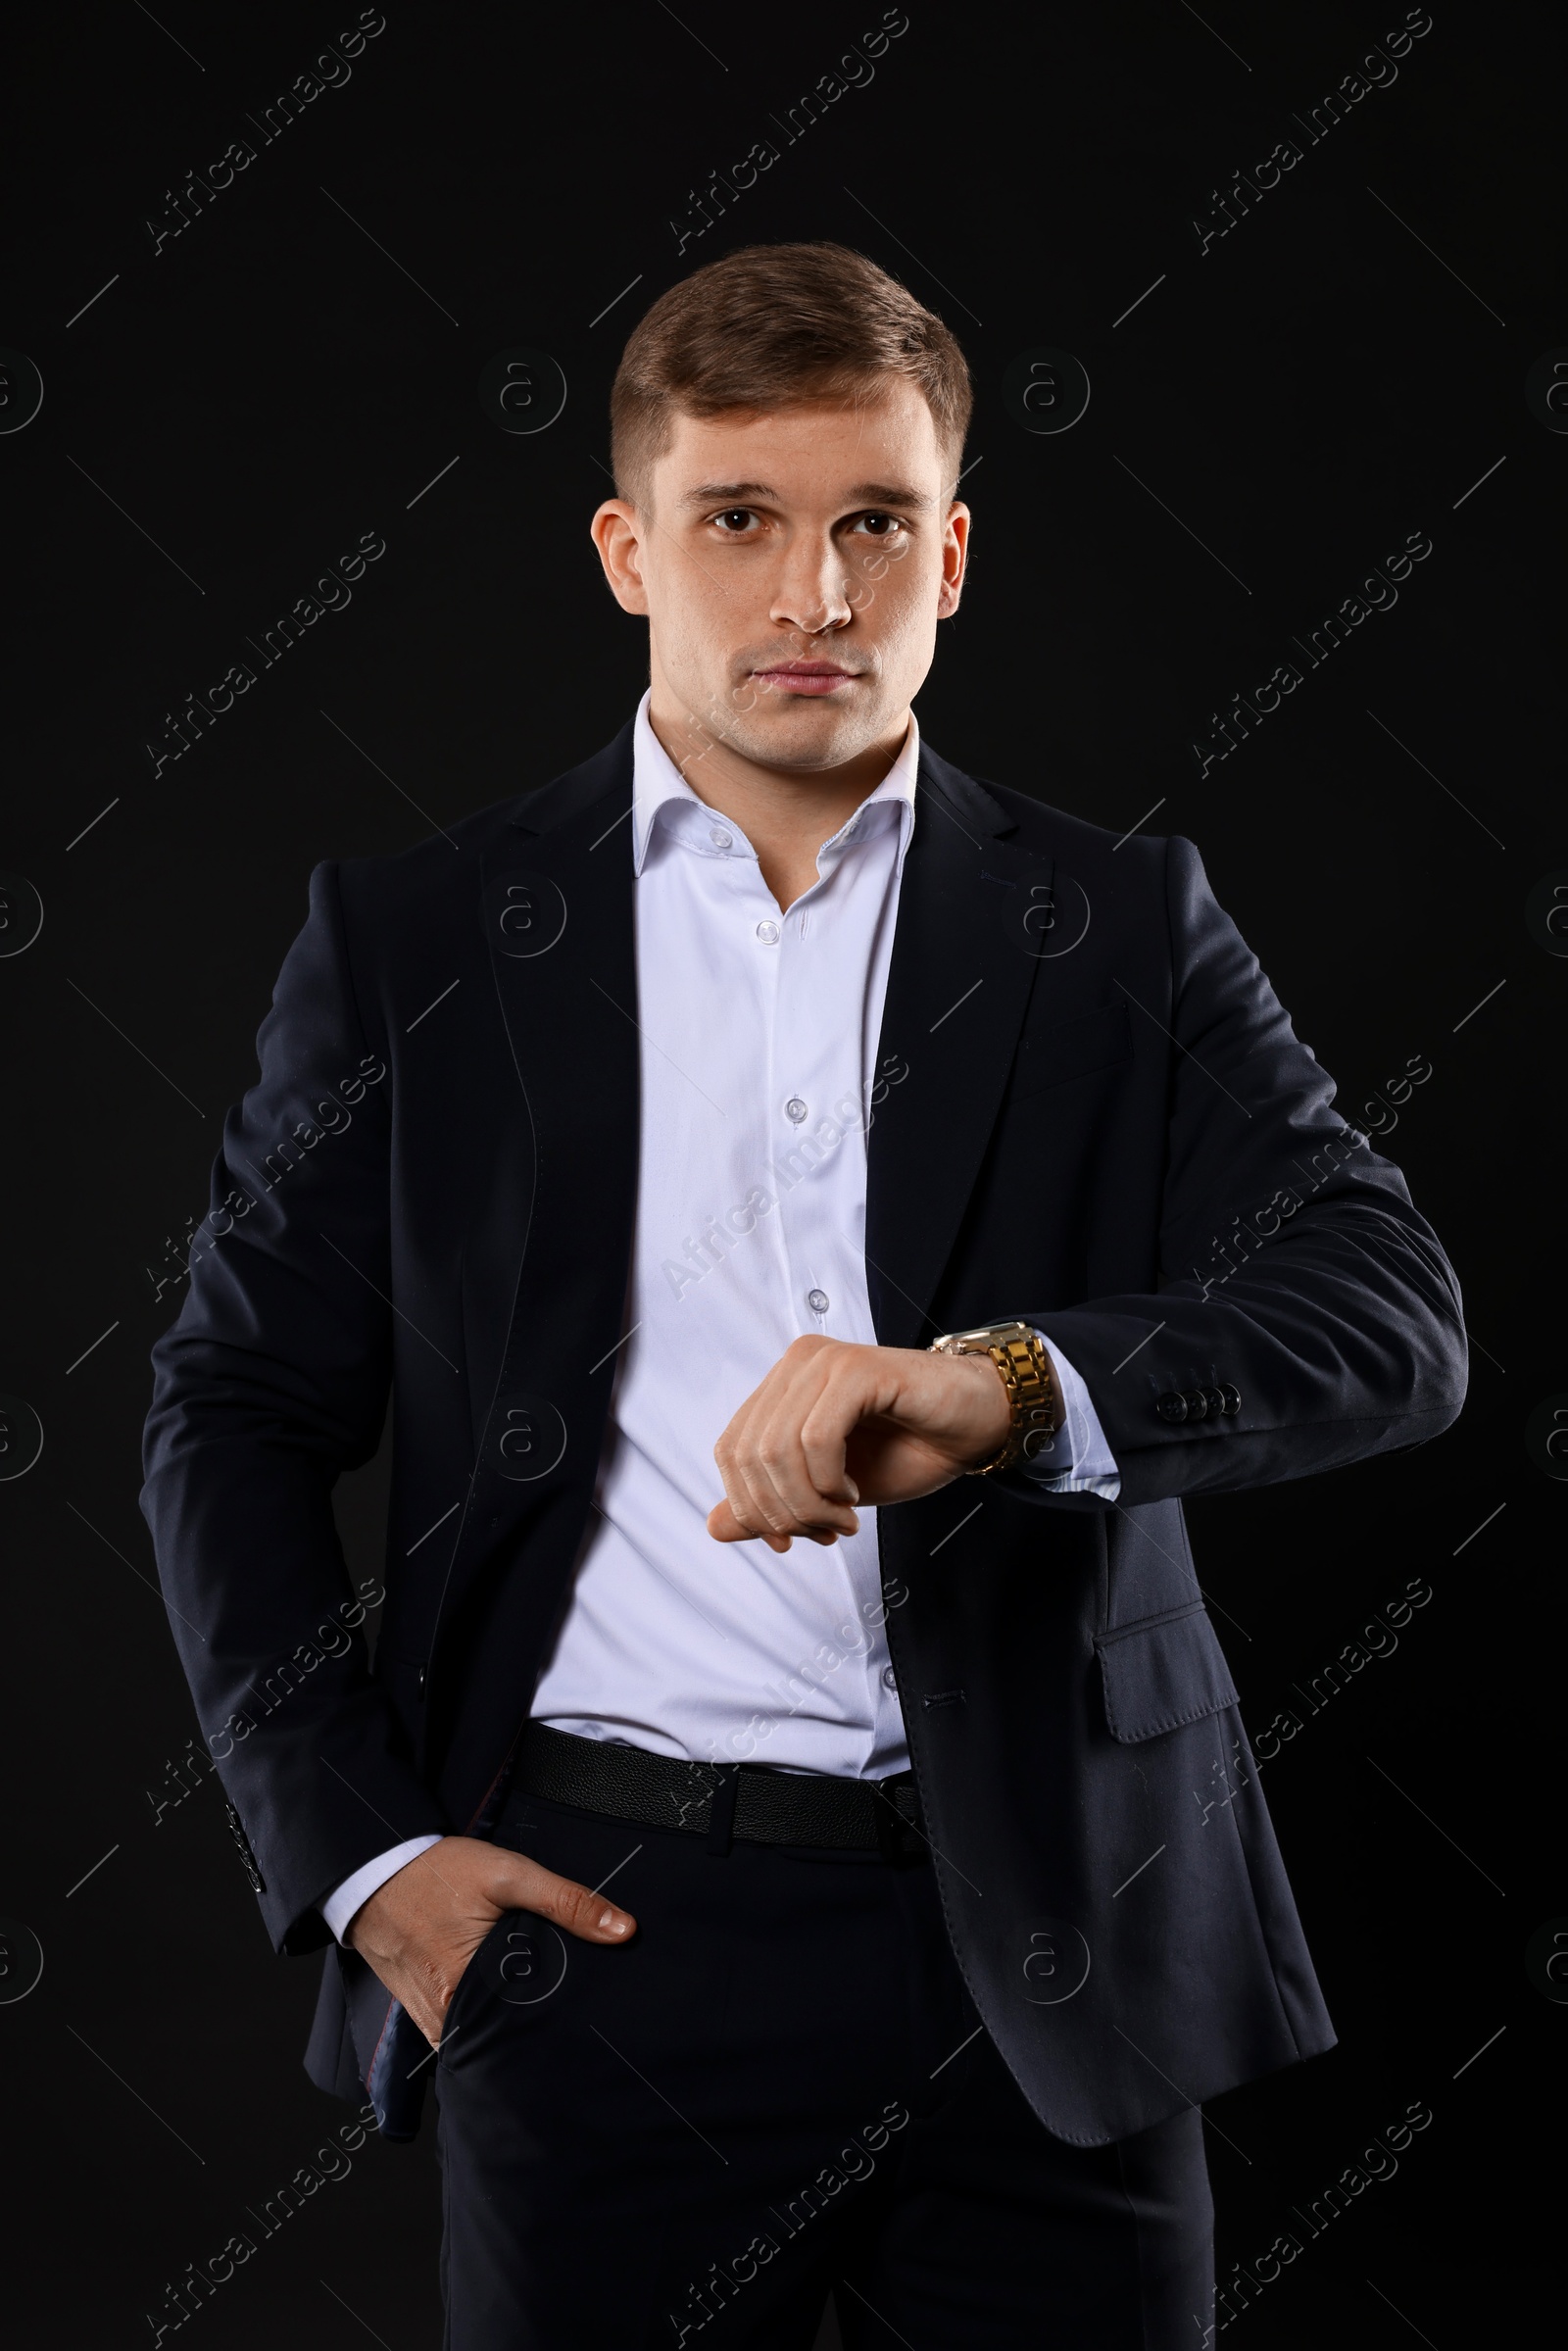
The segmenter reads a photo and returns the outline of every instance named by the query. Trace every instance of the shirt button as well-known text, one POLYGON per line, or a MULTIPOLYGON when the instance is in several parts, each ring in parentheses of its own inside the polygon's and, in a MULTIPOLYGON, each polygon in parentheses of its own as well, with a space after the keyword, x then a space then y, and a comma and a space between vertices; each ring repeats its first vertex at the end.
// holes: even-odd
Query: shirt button
POLYGON ((811 1310, 818 1314, 824 1314, 829 1308, 829 1299, 827 1294, 819 1289, 814 1288, 808 1293, 807 1301, 811 1310))
POLYGON ((798 1097, 792 1097, 785 1103, 785 1113, 792 1123, 803 1123, 808 1114, 808 1104, 798 1097))
POLYGON ((714 827, 710 833, 710 842, 715 849, 722 851, 728 851, 733 846, 733 836, 727 831, 714 827))
POLYGON ((896 1675, 894 1667, 890 1664, 882 1668, 881 1679, 884 1688, 891 1691, 896 1689, 896 1675))
POLYGON ((758 923, 756 930, 757 937, 763 945, 770 946, 777 944, 780 938, 779 926, 770 919, 765 919, 758 923))

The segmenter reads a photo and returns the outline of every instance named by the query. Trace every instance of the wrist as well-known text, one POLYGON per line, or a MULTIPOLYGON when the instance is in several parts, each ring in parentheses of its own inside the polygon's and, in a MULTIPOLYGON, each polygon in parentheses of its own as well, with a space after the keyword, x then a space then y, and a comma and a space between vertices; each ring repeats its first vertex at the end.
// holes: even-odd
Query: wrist
POLYGON ((966 1433, 970 1438, 959 1474, 971 1474, 998 1455, 1009 1440, 1011 1428, 1011 1403, 1004 1381, 988 1355, 977 1354, 953 1357, 956 1366, 955 1377, 967 1380, 973 1400, 966 1433))
POLYGON ((933 1343, 932 1351, 957 1356, 987 1357, 999 1378, 1008 1416, 999 1448, 974 1460, 963 1474, 990 1475, 1050 1451, 1066 1413, 1046 1344, 1037 1332, 1016 1321, 943 1336, 933 1343))
POLYGON ((325 1924, 341 1945, 360 1950, 359 1935, 383 1889, 425 1852, 443 1839, 436 1833, 425 1833, 387 1849, 348 1877, 319 1905, 325 1924))

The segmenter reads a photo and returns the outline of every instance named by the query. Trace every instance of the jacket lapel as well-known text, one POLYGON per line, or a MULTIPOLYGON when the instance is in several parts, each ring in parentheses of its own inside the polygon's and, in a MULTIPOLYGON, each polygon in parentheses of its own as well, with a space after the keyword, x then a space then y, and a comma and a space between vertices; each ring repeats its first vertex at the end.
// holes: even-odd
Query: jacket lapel
POLYGON ((591 1493, 621 1330, 632 1244, 638 1150, 639 1065, 631 840, 632 728, 629 723, 604 753, 522 802, 483 857, 478 916, 510 1052, 492 1082, 515 1093, 518 1127, 516 1221, 506 1266, 492 1264, 486 1280, 512 1283, 500 1354, 487 1347, 473 1397, 476 1466, 443 1581, 441 1615, 445 1621, 485 1554, 514 1547, 523 1527, 571 1489, 591 1493))
POLYGON ((484 859, 481 915, 514 1066, 531 1130, 536 1177, 500 1383, 506 1389, 548 1365, 571 1379, 618 1340, 628 1275, 636 1174, 639 1070, 631 840, 632 732, 629 724, 604 754, 523 804, 484 859))
POLYGON ((925 1337, 930 1307, 982 1162, 1014 1056, 1024 1011, 1041 973, 1050 970, 1060 920, 1053 899, 1054 863, 1006 842, 1016 822, 989 793, 922 746, 915 799, 916 820, 905 862, 879 1049, 867 1150, 866 1278, 874 1324, 881 1345, 912 1347, 925 1337))

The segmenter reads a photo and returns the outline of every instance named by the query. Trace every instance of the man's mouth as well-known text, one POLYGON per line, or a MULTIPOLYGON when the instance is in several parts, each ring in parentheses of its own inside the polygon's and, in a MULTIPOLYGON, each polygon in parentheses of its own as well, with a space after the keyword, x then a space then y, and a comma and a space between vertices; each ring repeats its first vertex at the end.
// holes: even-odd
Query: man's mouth
POLYGON ((859 675, 832 661, 791 661, 754 669, 751 673, 754 678, 773 689, 802 695, 818 696, 830 693, 859 675))

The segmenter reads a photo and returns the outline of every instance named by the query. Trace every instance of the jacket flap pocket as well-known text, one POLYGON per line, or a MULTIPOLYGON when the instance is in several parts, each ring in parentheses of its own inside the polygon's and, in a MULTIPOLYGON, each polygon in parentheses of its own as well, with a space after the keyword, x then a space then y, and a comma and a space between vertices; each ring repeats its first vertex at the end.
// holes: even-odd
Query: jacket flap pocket
POLYGON ((1213 1627, 1200 1602, 1097 1639, 1107 1723, 1113 1737, 1121 1742, 1138 1742, 1238 1703, 1238 1695, 1213 1627))
POLYGON ((1130 1020, 1124 1000, 1024 1037, 1015 1063, 1014 1100, 1022 1099, 1044 1089, 1100 1068, 1131 1059, 1133 1051, 1130 1020))

